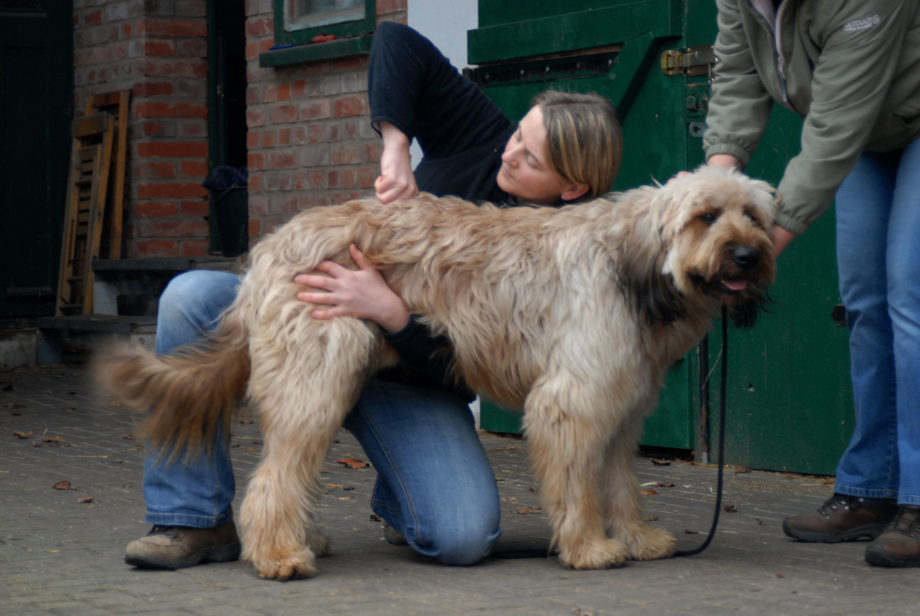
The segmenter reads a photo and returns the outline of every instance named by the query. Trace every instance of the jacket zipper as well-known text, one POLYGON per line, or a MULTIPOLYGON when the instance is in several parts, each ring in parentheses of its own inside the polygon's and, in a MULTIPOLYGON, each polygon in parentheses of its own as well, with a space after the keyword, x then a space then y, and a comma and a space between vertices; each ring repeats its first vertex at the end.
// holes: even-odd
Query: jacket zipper
POLYGON ((774 45, 774 49, 777 74, 779 78, 782 89, 783 102, 789 104, 789 98, 787 88, 785 73, 785 61, 782 51, 782 35, 780 26, 783 13, 787 5, 786 0, 782 0, 779 6, 774 10, 771 0, 750 0, 753 7, 761 16, 768 25, 774 45))

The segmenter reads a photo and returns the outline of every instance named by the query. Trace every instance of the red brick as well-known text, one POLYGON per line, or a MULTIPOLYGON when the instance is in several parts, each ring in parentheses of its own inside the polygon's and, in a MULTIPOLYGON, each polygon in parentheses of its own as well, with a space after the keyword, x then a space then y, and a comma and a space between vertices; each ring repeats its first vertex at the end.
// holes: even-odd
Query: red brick
POLYGON ((337 118, 361 115, 364 113, 364 104, 361 98, 353 96, 347 96, 335 100, 333 104, 333 115, 337 118))
POLYGON ((102 23, 102 10, 97 10, 91 12, 84 16, 84 24, 89 25, 97 25, 102 23))
POLYGON ((154 96, 168 96, 174 94, 174 86, 172 82, 164 81, 143 81, 134 85, 132 89, 132 93, 135 98, 142 98, 154 96))
POLYGON ((274 33, 274 20, 270 17, 263 17, 261 18, 253 18, 247 19, 245 26, 246 39, 257 37, 273 35, 274 33))
POLYGON ((141 162, 135 166, 136 173, 135 178, 152 179, 171 179, 176 177, 176 168, 174 162, 159 162, 148 161, 141 162))
POLYGON ((187 198, 197 196, 203 196, 207 193, 200 183, 186 182, 162 182, 158 183, 142 183, 137 186, 137 199, 187 198))
POLYGON ((183 177, 190 178, 200 178, 202 181, 208 177, 208 163, 203 160, 185 160, 180 162, 180 172, 183 177))
POLYGON ((175 47, 173 41, 155 40, 147 40, 144 45, 144 53, 148 56, 175 56, 175 47))
POLYGON ((173 18, 169 19, 146 19, 146 35, 151 36, 180 37, 206 37, 207 33, 207 25, 205 19, 180 19, 173 18))
POLYGON ((265 169, 265 159, 264 155, 250 152, 247 156, 247 167, 252 170, 258 170, 265 169))
POLYGON ((185 217, 193 217, 204 218, 209 215, 209 203, 207 199, 199 199, 197 200, 190 200, 182 201, 180 205, 181 215, 185 217))
POLYGON ((181 256, 190 257, 200 257, 208 255, 210 252, 210 239, 206 240, 187 240, 182 242, 180 248, 181 256))
POLYGON ((207 118, 207 106, 203 103, 199 103, 156 101, 139 101, 135 106, 135 113, 138 118, 207 118))
POLYGON ((209 226, 205 220, 177 220, 173 221, 157 220, 150 220, 147 226, 148 237, 166 238, 203 237, 208 237, 209 231, 209 226))
POLYGON ((139 157, 144 158, 158 157, 173 158, 206 158, 208 153, 208 145, 206 142, 160 141, 155 141, 137 144, 137 153, 139 157))
POLYGON ((140 219, 153 218, 160 218, 173 217, 179 213, 178 208, 174 202, 141 201, 132 209, 132 215, 140 219))
POLYGON ((134 248, 133 255, 139 257, 168 256, 175 256, 178 252, 179 245, 177 241, 161 240, 140 240, 133 243, 134 248))
POLYGON ((272 108, 269 113, 270 122, 275 124, 280 123, 292 123, 298 121, 298 108, 292 105, 282 105, 272 108))

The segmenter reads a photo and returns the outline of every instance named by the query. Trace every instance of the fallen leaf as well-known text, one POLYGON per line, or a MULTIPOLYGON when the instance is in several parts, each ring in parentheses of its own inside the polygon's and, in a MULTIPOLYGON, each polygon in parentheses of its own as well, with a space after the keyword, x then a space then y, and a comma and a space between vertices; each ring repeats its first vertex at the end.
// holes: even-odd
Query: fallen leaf
POLYGON ((28 439, 32 438, 33 434, 32 430, 26 433, 26 432, 19 431, 15 431, 14 436, 19 439, 28 439))
POLYGON ((644 496, 649 496, 656 495, 658 491, 648 488, 650 489, 645 489, 640 492, 644 496))
POLYGON ((738 510, 738 505, 734 504, 725 504, 723 508, 725 512, 737 512, 738 510))
POLYGON ((515 513, 523 515, 536 514, 542 513, 542 508, 539 506, 527 506, 525 507, 520 507, 515 510, 515 513))
POLYGON ((81 497, 77 499, 77 503, 84 504, 93 502, 94 498, 95 497, 89 496, 85 497, 81 497))
POLYGON ((744 466, 735 466, 733 470, 737 474, 748 473, 752 472, 752 469, 744 466))
POLYGON ((68 481, 64 480, 58 482, 53 485, 53 488, 59 490, 69 490, 73 489, 71 483, 68 481))
POLYGON ((121 436, 121 438, 125 440, 135 440, 136 437, 132 434, 126 434, 121 436))
POLYGON ((688 535, 693 535, 700 534, 700 531, 690 529, 686 529, 685 528, 684 533, 688 535))
POLYGON ((254 420, 250 419, 241 419, 239 422, 239 423, 244 424, 253 424, 254 422, 254 420))
POLYGON ((50 443, 59 443, 63 442, 63 438, 60 436, 54 436, 56 437, 42 438, 43 442, 50 443))
POLYGON ((671 464, 671 460, 660 459, 656 459, 652 458, 651 461, 653 465, 658 466, 668 466, 671 464))
POLYGON ((775 574, 777 578, 785 578, 784 574, 780 572, 776 572, 775 574))
POLYGON ((358 459, 351 457, 336 460, 336 462, 344 465, 352 469, 358 469, 368 467, 368 463, 358 459))
POLYGON ((660 487, 664 487, 669 488, 674 487, 675 484, 670 482, 657 482, 657 486, 660 487))

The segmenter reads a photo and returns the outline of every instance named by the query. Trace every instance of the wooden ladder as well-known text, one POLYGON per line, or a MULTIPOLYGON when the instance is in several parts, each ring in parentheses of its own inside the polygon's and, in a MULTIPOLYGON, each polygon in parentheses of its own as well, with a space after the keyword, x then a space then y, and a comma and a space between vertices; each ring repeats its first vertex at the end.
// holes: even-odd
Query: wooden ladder
POLYGON ((87 102, 85 115, 74 121, 72 131, 73 140, 66 203, 55 315, 91 314, 93 305, 93 281, 92 260, 101 257, 103 248, 109 258, 121 258, 121 249, 130 90, 96 95, 87 102))

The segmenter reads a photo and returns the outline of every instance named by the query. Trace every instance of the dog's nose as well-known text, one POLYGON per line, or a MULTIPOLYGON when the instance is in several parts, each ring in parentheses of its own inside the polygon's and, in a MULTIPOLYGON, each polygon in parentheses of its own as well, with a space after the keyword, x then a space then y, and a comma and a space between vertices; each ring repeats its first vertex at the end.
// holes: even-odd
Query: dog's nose
POLYGON ((732 253, 733 260, 738 267, 745 270, 754 266, 757 262, 759 258, 759 251, 749 246, 736 246, 732 253))

